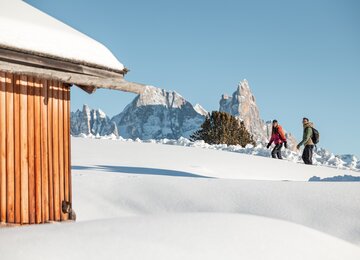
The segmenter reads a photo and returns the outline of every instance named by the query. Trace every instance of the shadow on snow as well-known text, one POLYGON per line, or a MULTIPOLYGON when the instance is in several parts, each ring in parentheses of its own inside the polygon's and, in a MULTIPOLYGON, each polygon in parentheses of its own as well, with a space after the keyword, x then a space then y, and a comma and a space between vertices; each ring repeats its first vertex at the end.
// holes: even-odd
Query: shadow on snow
POLYGON ((84 171, 88 170, 103 171, 109 172, 124 173, 128 174, 151 175, 171 176, 178 177, 185 177, 208 178, 212 178, 210 177, 204 176, 190 173, 186 172, 173 170, 159 169, 153 168, 137 167, 121 166, 103 165, 85 166, 81 166, 73 165, 71 170, 84 171))

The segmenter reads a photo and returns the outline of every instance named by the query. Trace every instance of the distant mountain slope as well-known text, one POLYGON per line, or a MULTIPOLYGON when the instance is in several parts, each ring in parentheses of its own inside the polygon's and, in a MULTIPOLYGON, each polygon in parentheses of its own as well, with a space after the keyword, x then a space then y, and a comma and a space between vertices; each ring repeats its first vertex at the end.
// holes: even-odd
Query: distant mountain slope
POLYGON ((94 110, 96 109, 90 109, 88 105, 83 105, 83 109, 75 111, 76 112, 71 112, 71 133, 73 136, 84 135, 98 135, 103 136, 113 134, 117 136, 118 134, 117 127, 115 123, 111 122, 110 118, 100 109, 94 110))
POLYGON ((201 126, 205 118, 204 116, 196 111, 190 102, 189 102, 176 92, 170 92, 157 88, 151 86, 147 86, 143 94, 138 95, 121 113, 113 117, 112 120, 117 126, 120 135, 125 138, 156 139, 167 138, 172 139, 176 139, 182 136, 184 137, 188 137, 201 126))

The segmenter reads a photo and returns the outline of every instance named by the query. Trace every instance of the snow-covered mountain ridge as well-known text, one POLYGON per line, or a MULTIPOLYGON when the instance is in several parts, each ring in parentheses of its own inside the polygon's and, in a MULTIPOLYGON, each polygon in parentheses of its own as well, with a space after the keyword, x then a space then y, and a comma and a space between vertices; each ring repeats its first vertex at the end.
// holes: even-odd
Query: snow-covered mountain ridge
POLYGON ((71 113, 71 134, 77 136, 81 134, 85 135, 104 136, 113 134, 117 136, 121 136, 125 138, 156 139, 168 138, 173 139, 177 139, 183 136, 189 138, 192 133, 198 129, 204 121, 206 112, 200 105, 194 106, 175 91, 170 92, 156 87, 147 86, 145 92, 136 96, 132 102, 126 106, 122 112, 110 119, 99 109, 95 110, 91 109, 86 105, 84 105, 82 111, 78 110, 71 113))
POLYGON ((204 115, 197 112, 192 104, 175 91, 169 91, 151 86, 147 86, 145 91, 134 99, 130 104, 125 107, 124 111, 112 118, 111 121, 116 123, 119 133, 119 135, 125 138, 156 139, 167 138, 176 139, 182 136, 186 137, 190 137, 191 134, 198 129, 205 119, 204 115))
POLYGON ((88 105, 83 105, 83 109, 75 111, 76 112, 71 112, 71 135, 76 136, 83 134, 84 135, 95 135, 104 136, 112 134, 118 135, 117 127, 115 123, 111 122, 110 118, 100 109, 90 109, 88 105))

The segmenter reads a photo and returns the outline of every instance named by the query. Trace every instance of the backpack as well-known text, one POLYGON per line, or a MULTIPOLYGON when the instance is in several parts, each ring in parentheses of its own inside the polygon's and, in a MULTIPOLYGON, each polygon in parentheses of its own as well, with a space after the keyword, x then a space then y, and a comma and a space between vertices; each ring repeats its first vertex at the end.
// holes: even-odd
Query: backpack
POLYGON ((314 128, 312 128, 313 133, 311 138, 314 144, 317 145, 315 144, 319 143, 320 135, 318 130, 314 128))

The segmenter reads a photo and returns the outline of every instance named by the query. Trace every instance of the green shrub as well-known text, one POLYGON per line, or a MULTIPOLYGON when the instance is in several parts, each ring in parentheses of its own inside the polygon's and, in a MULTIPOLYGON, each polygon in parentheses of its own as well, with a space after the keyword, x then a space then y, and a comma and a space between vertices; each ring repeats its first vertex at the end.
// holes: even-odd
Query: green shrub
POLYGON ((207 144, 219 144, 236 145, 240 145, 244 148, 247 144, 251 144, 255 145, 252 135, 247 131, 243 122, 239 122, 235 117, 225 112, 214 111, 206 117, 205 121, 202 125, 200 129, 197 131, 190 137, 192 141, 200 140, 204 140, 207 144))

